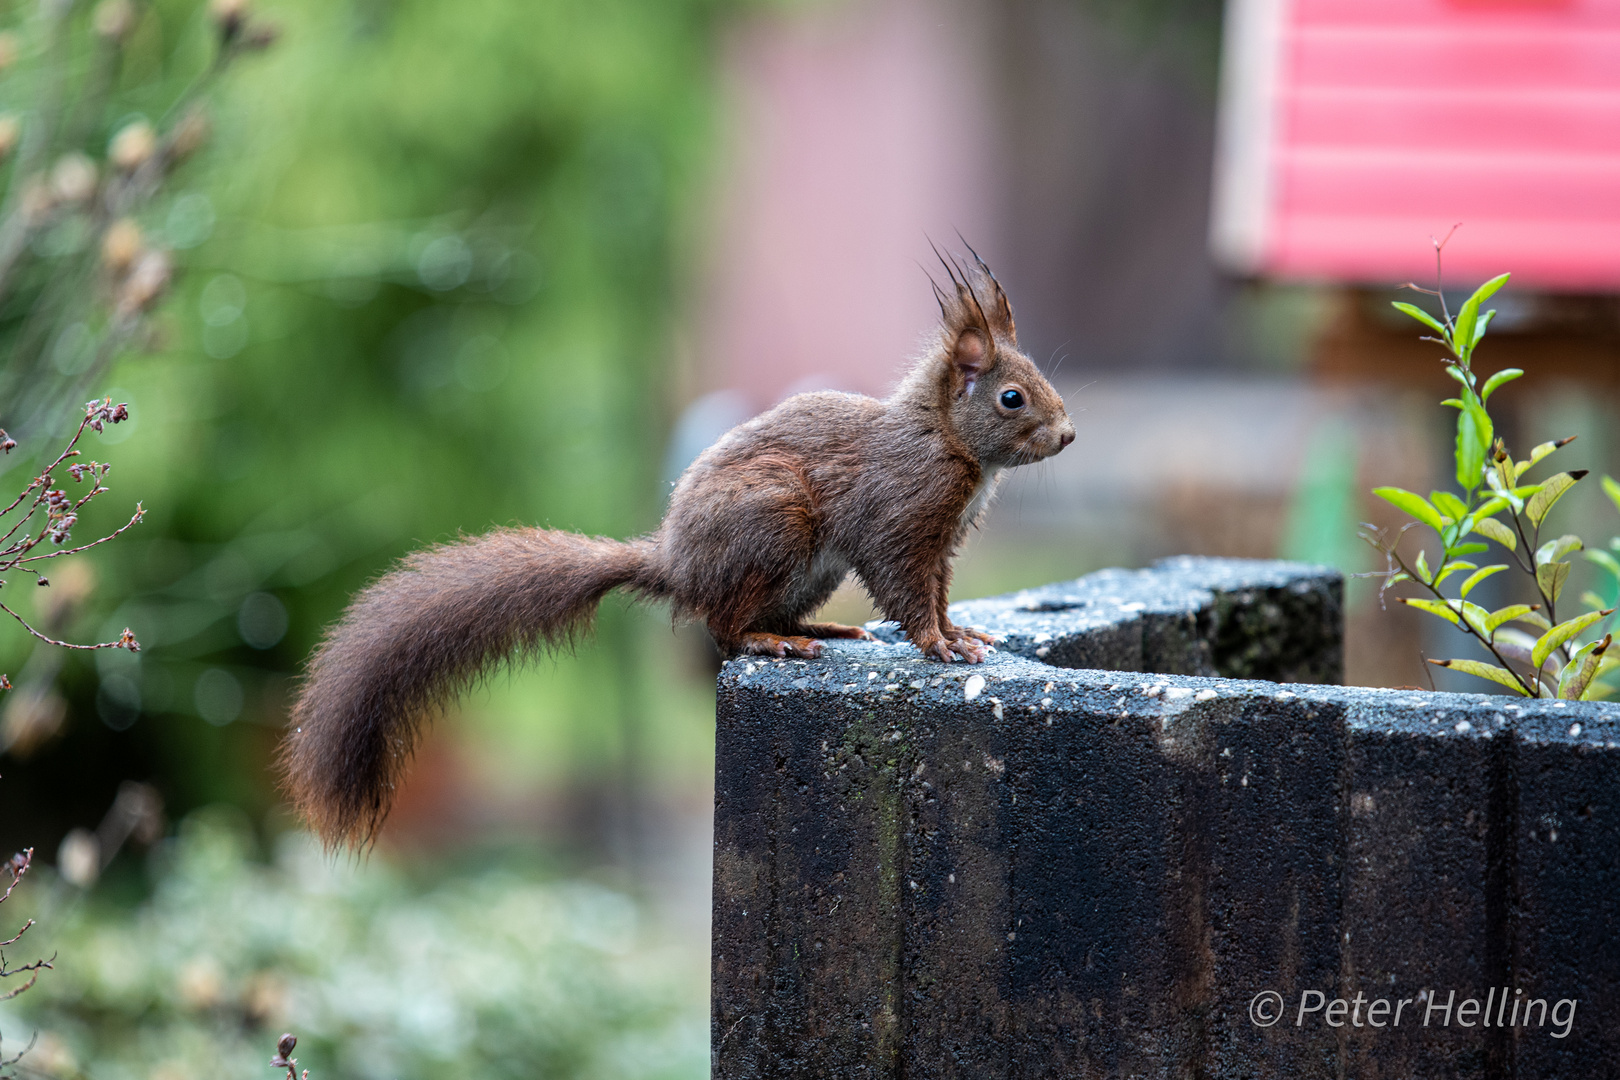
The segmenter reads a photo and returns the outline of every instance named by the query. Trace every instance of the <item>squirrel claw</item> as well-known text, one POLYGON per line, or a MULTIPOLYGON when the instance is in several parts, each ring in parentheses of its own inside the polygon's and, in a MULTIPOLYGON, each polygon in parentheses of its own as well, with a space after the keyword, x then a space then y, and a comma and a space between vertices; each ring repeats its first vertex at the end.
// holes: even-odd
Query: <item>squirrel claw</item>
POLYGON ((982 662, 993 649, 990 643, 995 639, 989 634, 966 627, 952 626, 945 631, 945 644, 948 649, 960 655, 962 659, 969 663, 976 664, 982 662))
POLYGON ((948 647, 953 651, 959 654, 964 661, 971 664, 983 663, 988 651, 984 646, 977 643, 961 639, 955 639, 948 642, 948 647))

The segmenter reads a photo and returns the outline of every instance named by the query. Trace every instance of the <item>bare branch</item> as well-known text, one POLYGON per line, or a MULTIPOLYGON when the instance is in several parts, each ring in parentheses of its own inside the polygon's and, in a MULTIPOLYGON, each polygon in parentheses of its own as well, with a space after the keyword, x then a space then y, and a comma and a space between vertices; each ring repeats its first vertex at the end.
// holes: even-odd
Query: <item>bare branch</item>
POLYGON ((87 645, 67 642, 51 638, 33 627, 27 620, 4 604, 0 602, 0 610, 10 615, 23 626, 26 631, 36 638, 48 644, 70 650, 89 651, 113 648, 125 648, 132 652, 139 651, 139 643, 127 627, 118 640, 87 645))

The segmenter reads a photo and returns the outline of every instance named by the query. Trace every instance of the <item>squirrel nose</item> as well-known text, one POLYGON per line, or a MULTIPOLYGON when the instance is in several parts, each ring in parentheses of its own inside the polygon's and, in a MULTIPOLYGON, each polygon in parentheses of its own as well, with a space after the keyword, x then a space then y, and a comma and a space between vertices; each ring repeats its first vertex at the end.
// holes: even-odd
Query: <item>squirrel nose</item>
POLYGON ((1060 437, 1060 447, 1066 447, 1074 441, 1075 437, 1075 433, 1072 428, 1064 431, 1060 437))

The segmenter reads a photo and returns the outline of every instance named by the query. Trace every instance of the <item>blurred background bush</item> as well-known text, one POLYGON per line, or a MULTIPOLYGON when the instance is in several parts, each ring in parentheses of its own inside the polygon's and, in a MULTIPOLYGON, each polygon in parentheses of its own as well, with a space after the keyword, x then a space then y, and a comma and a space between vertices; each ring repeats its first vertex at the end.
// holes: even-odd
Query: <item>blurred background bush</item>
MULTIPOLYGON (((9 6, 0 100, 23 136, 4 169, 17 193, 27 135, 53 79, 85 108, 28 167, 54 170, 75 151, 104 178, 118 133, 145 122, 160 139, 179 129, 188 93, 206 108, 207 138, 130 216, 167 275, 135 331, 98 353, 112 323, 56 305, 40 328, 42 285, 8 299, 0 422, 24 442, 0 463, 19 489, 83 391, 129 402, 133 418, 92 449, 116 469, 84 530, 115 526, 142 499, 146 522, 54 578, 46 618, 77 641, 135 629, 142 652, 45 653, 19 630, 0 632, 0 669, 37 693, 4 702, 0 849, 35 845, 58 869, 28 887, 59 969, 0 1017, 6 1047, 40 1026, 38 1069, 58 1075, 181 1077, 247 1074, 291 1023, 312 1076, 702 1075, 704 1062, 714 655, 703 634, 610 600, 591 642, 474 692, 434 729, 377 850, 358 863, 319 857, 280 808, 269 766, 298 666, 352 591, 408 549, 499 524, 530 523, 622 536, 655 526, 668 482, 719 432, 795 391, 827 386, 883 394, 932 323, 927 240, 971 239, 1009 287, 1024 344, 1069 396, 1080 440, 1052 462, 1021 471, 959 563, 956 596, 983 595, 1180 552, 1295 557, 1372 569, 1354 534, 1375 482, 1427 491, 1448 473, 1441 365, 1383 312, 1389 280, 1224 273, 1208 253, 1223 6, 1218 0, 826 0, 779 4, 710 0, 284 0, 102 4, 22 0, 9 6), (234 17, 276 39, 208 78, 223 22, 234 17)), ((1525 293, 1491 335, 1530 376, 1506 430, 1581 435, 1585 466, 1609 472, 1620 322, 1610 296, 1549 287, 1525 293)), ((1424 685, 1424 627, 1351 586, 1350 681, 1424 685)), ((74 296, 96 296, 98 246, 54 228, 28 238, 38 266, 78 266, 74 296)), ((1595 497, 1570 528, 1608 536, 1608 512, 1595 497)), ((1456 219, 1443 207, 1409 238, 1416 253, 1456 219)), ((871 608, 851 586, 830 617, 863 619, 871 608)))

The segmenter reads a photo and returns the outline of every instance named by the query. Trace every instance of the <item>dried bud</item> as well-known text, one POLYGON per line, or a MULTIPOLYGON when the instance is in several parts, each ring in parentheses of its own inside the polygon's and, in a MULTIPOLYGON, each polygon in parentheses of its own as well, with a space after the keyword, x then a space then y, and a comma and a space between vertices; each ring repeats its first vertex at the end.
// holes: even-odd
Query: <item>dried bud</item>
POLYGON ((296 1047, 297 1039, 295 1035, 291 1033, 285 1033, 280 1038, 277 1045, 278 1054, 283 1057, 289 1057, 293 1052, 296 1047))
POLYGON ((7 434, 4 429, 0 429, 0 450, 7 454, 18 445, 16 441, 7 434))
POLYGON ((0 117, 0 160, 8 157, 16 145, 20 136, 21 122, 15 113, 2 113, 0 117))
POLYGON ((48 587, 50 583, 49 579, 41 574, 36 581, 36 585, 40 587, 48 587))
POLYGON ((113 275, 121 277, 127 272, 140 254, 143 239, 141 229, 132 219, 123 218, 110 225, 104 235, 101 250, 102 265, 113 275))
POLYGON ((136 13, 130 0, 104 0, 95 7, 92 17, 92 26, 96 34, 111 41, 118 42, 126 38, 135 25, 136 13))
POLYGON ((16 33, 9 31, 0 32, 0 72, 7 70, 16 62, 20 49, 20 43, 16 33))
POLYGON ((123 648, 133 653, 140 650, 139 643, 130 629, 126 627, 120 636, 117 643, 117 647, 123 648))
POLYGON ((58 546, 65 545, 71 538, 71 529, 76 523, 77 519, 75 514, 69 513, 53 522, 47 530, 47 535, 52 542, 58 546))
POLYGON ((200 106, 188 111, 171 131, 169 136, 170 152, 175 161, 184 160, 197 150, 207 139, 210 129, 208 117, 200 106))
POLYGON ((218 28, 222 42, 232 43, 240 33, 247 18, 247 0, 210 0, 209 11, 218 28))
POLYGON ((128 419, 129 415, 127 403, 121 403, 113 407, 109 415, 109 419, 111 423, 116 424, 128 419))
POLYGON ((12 690, 12 685, 8 677, 4 674, 0 674, 0 690, 12 690))
POLYGON ((150 250, 143 253, 135 263, 117 297, 117 313, 125 317, 145 311, 159 298, 168 286, 172 273, 172 266, 166 251, 150 250))
POLYGON ((88 201, 94 194, 98 179, 97 168, 90 158, 81 153, 73 152, 62 156, 51 170, 50 179, 51 190, 56 199, 67 204, 78 204, 88 201))
POLYGON ((126 125, 116 133, 109 146, 108 159, 117 168, 126 172, 133 172, 150 159, 156 148, 156 133, 150 124, 142 119, 126 125))

